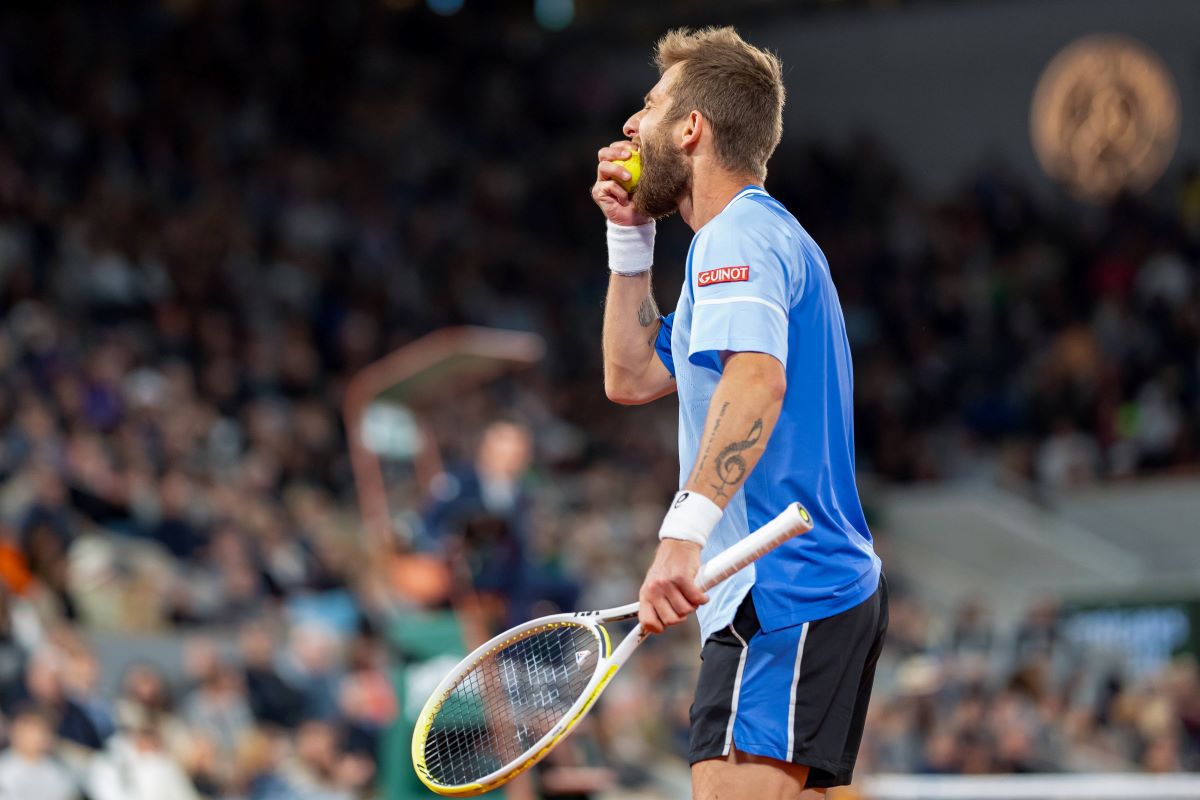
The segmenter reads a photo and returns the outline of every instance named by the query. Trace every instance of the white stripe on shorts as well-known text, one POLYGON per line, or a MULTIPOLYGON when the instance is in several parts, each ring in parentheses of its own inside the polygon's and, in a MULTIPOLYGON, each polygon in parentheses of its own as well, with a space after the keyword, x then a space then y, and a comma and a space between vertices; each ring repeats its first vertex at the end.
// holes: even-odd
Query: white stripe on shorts
POLYGON ((786 759, 789 763, 793 759, 795 740, 795 729, 794 724, 796 699, 802 660, 806 638, 809 628, 809 623, 804 623, 798 643, 791 688, 788 716, 787 752, 786 759))
POLYGON ((724 744, 723 755, 728 756, 730 752, 739 701, 741 681, 749 647, 746 642, 737 632, 731 623, 729 629, 741 644, 742 649, 737 670, 735 676, 735 682, 732 693, 730 715, 724 744))

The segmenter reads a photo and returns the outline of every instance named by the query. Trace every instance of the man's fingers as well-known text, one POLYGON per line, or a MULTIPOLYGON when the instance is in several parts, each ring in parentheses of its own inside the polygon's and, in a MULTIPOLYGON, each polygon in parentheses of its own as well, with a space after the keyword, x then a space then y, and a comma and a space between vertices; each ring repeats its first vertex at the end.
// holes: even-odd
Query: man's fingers
POLYGON ((610 180, 599 180, 592 187, 592 197, 598 203, 610 200, 622 206, 627 206, 630 201, 628 193, 618 184, 614 181, 610 180))
POLYGON ((642 603, 639 612, 639 621, 643 629, 653 634, 663 633, 664 627, 652 605, 648 603, 642 603))
POLYGON ((598 162, 611 162, 628 159, 632 154, 632 150, 627 147, 613 148, 615 147, 604 147, 597 151, 598 162))
POLYGON ((667 626, 675 625, 683 621, 685 617, 678 614, 672 606, 671 602, 665 597, 660 597, 654 603, 654 608, 657 613, 659 619, 667 626))
POLYGON ((656 581, 644 587, 640 595, 639 620, 645 629, 653 633, 660 633, 666 627, 680 623, 686 618, 688 611, 680 615, 669 596, 672 591, 676 596, 676 602, 685 607, 686 603, 679 592, 668 584, 656 581))
MULTIPOLYGON (((602 183, 608 181, 627 180, 631 177, 630 173, 625 168, 608 161, 598 163, 596 177, 596 183, 602 183)), ((622 192, 626 191, 622 188, 622 192)))
POLYGON ((632 177, 627 169, 617 164, 607 161, 599 163, 597 173, 601 179, 628 180, 632 177))
POLYGON ((667 588, 664 594, 666 599, 672 608, 680 617, 685 618, 695 610, 696 605, 688 600, 677 584, 673 584, 667 588))
POLYGON ((708 596, 696 585, 694 581, 689 580, 678 584, 677 584, 684 597, 694 608, 708 602, 708 596))
POLYGON ((624 142, 615 142, 610 146, 600 148, 597 153, 598 161, 609 161, 622 160, 628 158, 632 153, 632 145, 626 141, 624 142))

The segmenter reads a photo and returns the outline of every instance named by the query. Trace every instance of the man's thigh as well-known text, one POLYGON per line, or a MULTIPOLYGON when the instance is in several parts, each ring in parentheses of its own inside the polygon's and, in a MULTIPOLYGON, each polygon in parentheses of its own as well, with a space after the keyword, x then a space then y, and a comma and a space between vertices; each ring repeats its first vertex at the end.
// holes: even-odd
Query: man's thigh
POLYGON ((808 770, 807 766, 741 752, 734 746, 727 757, 702 760, 691 766, 693 800, 802 800, 823 797, 812 790, 804 791, 808 770))

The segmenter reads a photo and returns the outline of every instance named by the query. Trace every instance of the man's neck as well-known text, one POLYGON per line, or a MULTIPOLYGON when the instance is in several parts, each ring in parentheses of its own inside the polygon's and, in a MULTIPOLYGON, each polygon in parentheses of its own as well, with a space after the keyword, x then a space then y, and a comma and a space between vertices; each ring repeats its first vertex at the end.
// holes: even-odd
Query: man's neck
POLYGON ((679 208, 680 216, 694 231, 698 231, 725 208, 737 193, 748 185, 758 185, 759 181, 755 176, 747 174, 732 173, 720 168, 704 168, 704 164, 696 164, 691 192, 680 203, 679 208))

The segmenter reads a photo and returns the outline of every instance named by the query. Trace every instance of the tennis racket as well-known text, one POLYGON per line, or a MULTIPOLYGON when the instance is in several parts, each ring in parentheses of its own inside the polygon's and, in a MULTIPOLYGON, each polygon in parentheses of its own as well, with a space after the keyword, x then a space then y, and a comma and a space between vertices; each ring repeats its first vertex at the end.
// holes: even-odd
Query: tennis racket
MULTIPOLYGON (((418 718, 412 744, 413 763, 420 780, 436 794, 457 797, 474 796, 503 785, 538 762, 577 725, 618 670, 648 635, 638 623, 614 650, 604 623, 631 619, 638 615, 637 602, 611 609, 560 614, 533 620, 510 630, 481 645, 454 668, 435 689, 418 718)), ((799 503, 792 503, 781 515, 704 564, 697 576, 696 583, 705 592, 787 540, 812 529, 810 513, 799 503)))

